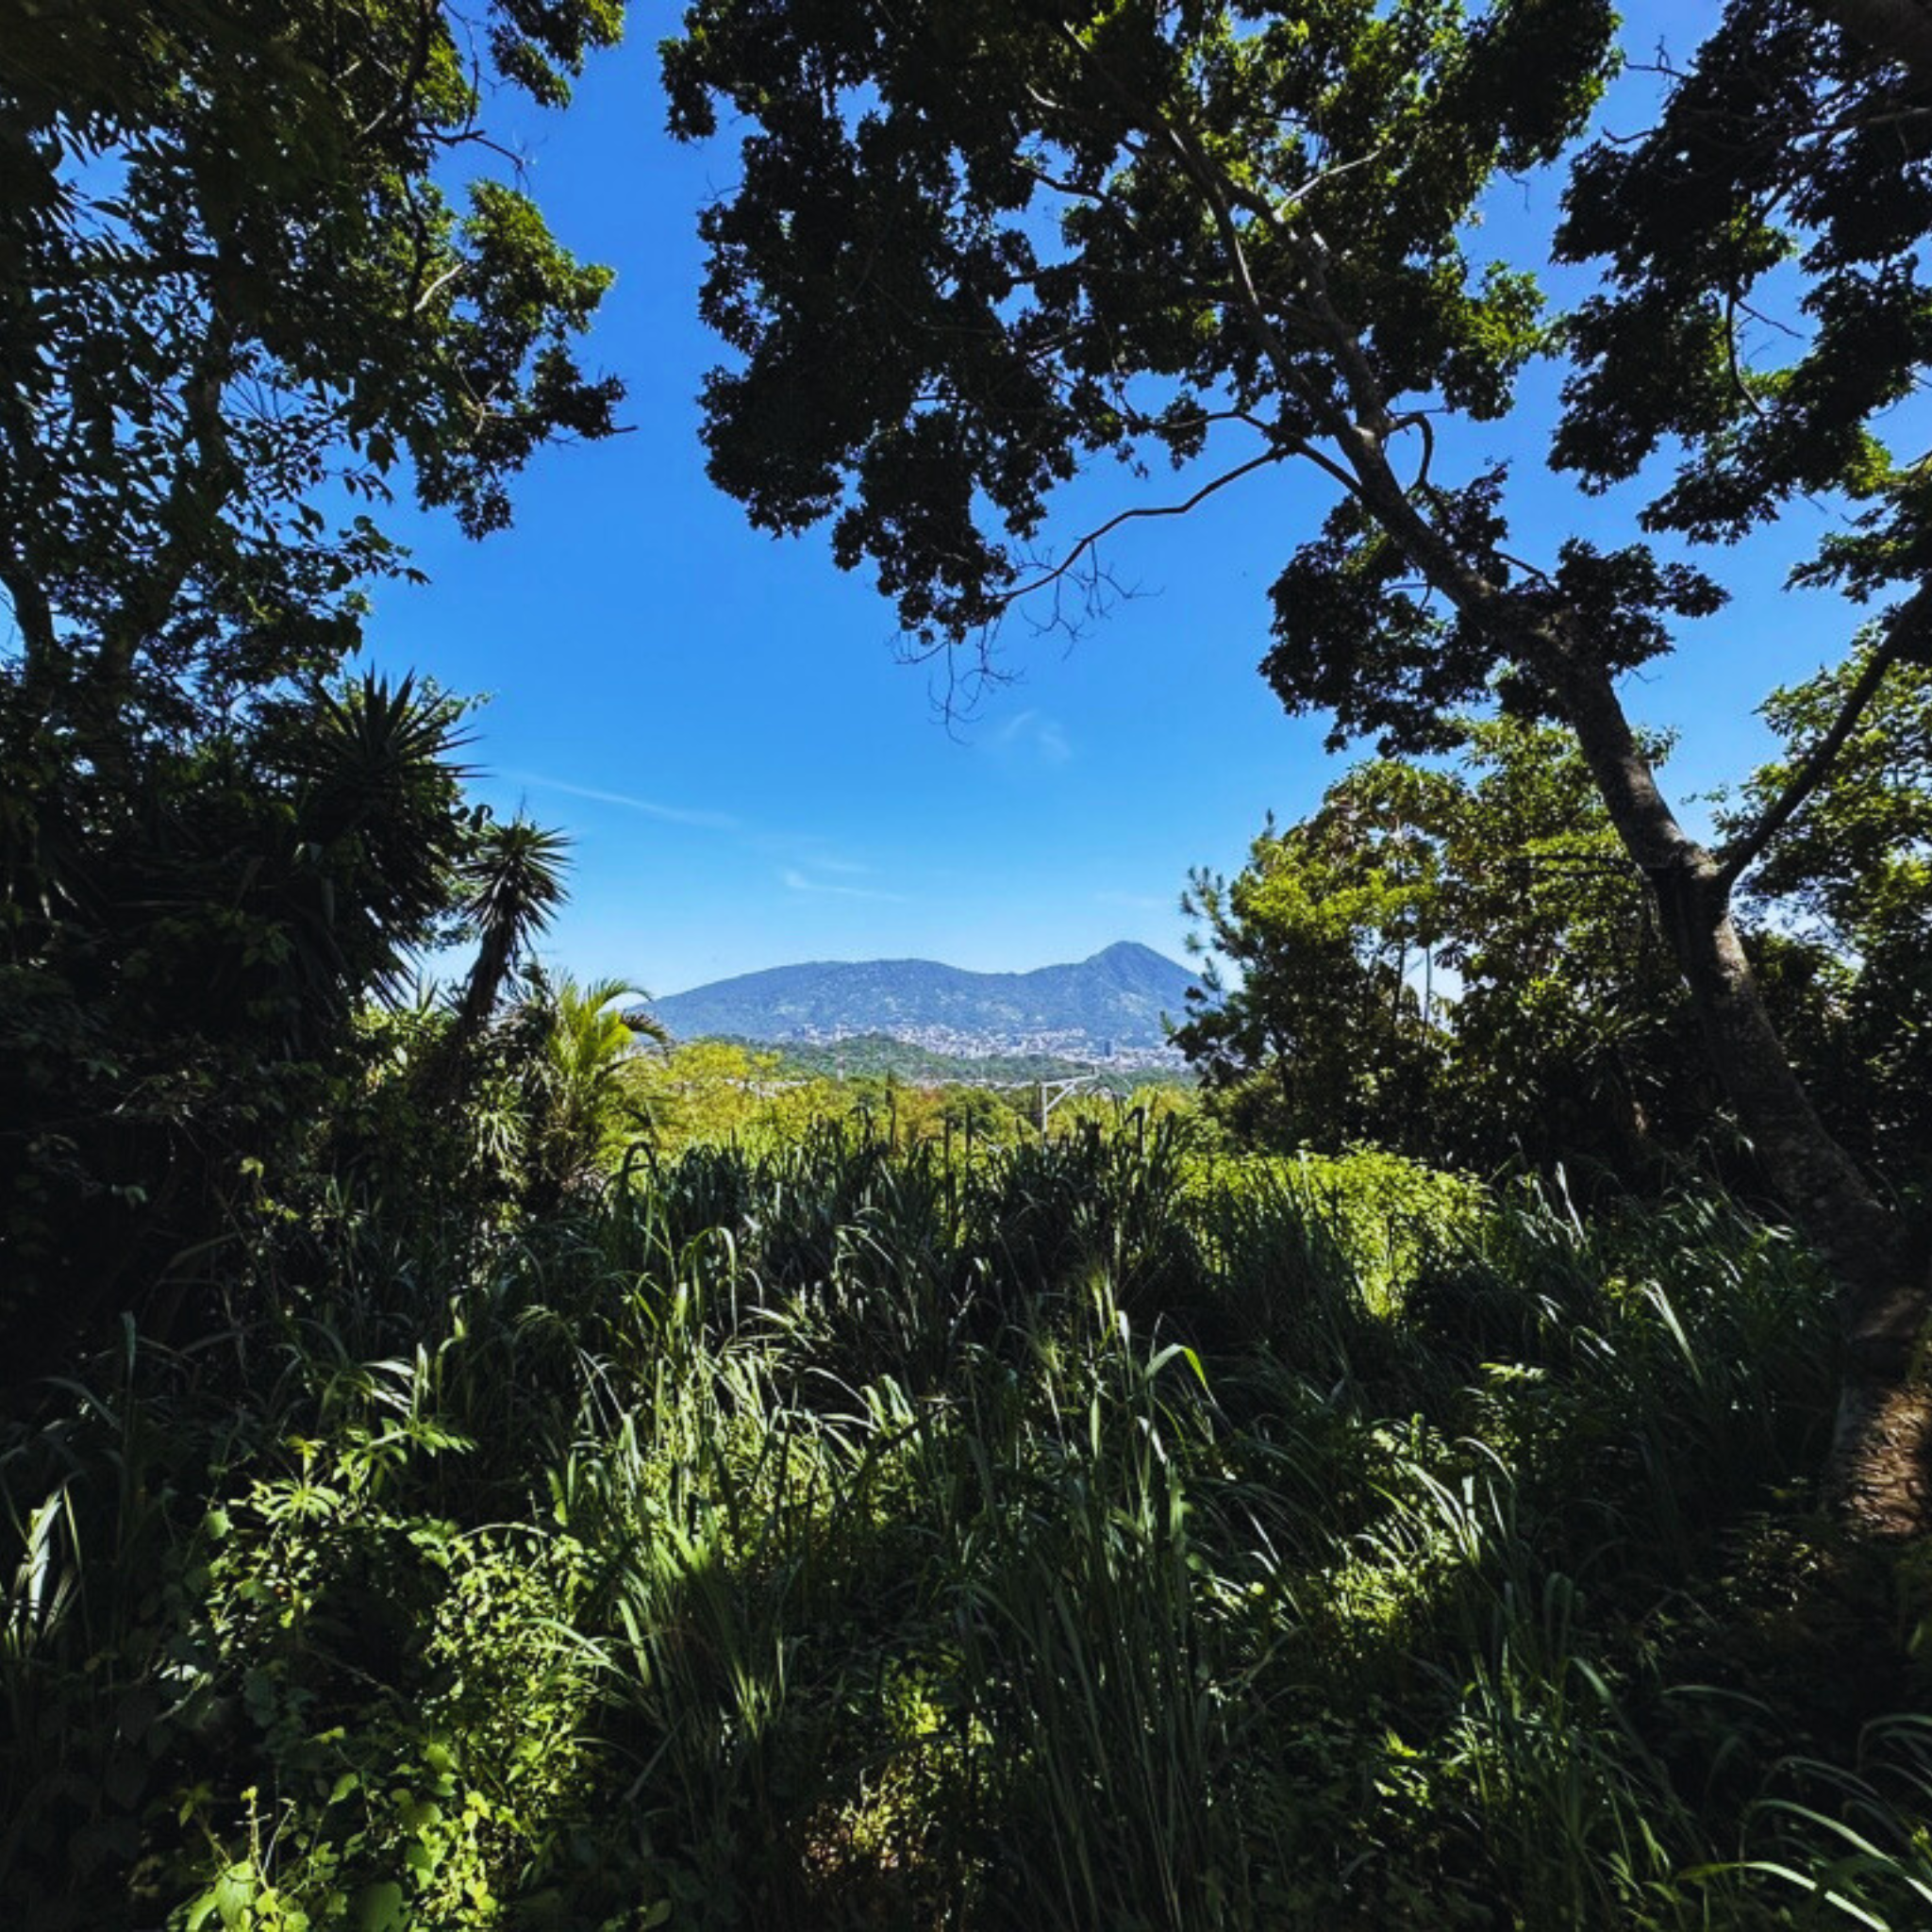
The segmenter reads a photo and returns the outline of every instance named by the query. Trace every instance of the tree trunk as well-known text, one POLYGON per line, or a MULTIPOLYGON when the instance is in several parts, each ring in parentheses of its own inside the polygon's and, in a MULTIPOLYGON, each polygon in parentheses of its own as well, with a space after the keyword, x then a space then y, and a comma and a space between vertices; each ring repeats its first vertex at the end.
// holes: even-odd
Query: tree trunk
MULTIPOLYGON (((1316 323, 1330 348, 1349 406, 1324 425, 1340 448, 1359 504, 1404 550, 1421 575, 1465 617, 1490 628, 1507 653, 1549 680, 1626 851, 1651 883, 1715 1065, 1774 1188, 1836 1276, 1845 1358, 1838 1424, 1825 1476, 1826 1494, 1848 1524, 1878 1537, 1896 1538, 1932 1531, 1932 1387, 1915 1362, 1932 1295, 1932 1279, 1914 1279, 1901 1226, 1825 1128, 1796 1076, 1770 1018, 1730 914, 1730 882, 1715 856, 1685 833, 1660 791, 1602 662, 1588 650, 1574 616, 1527 615, 1503 584, 1492 580, 1423 510, 1391 467, 1386 447, 1396 422, 1358 336, 1328 300, 1321 255, 1302 255, 1316 323)), ((1850 30, 1865 32, 1917 77, 1932 78, 1932 0, 1814 0, 1850 30)), ((1252 295, 1247 309, 1260 347, 1293 391, 1297 373, 1252 295)), ((1293 256, 1297 238, 1272 224, 1293 256)))
POLYGON ((1564 708, 1625 848, 1648 879, 1715 1065, 1772 1183, 1837 1277, 1845 1358, 1837 1426, 1825 1477, 1827 1496, 1845 1521, 1875 1537, 1903 1538, 1932 1529, 1932 1389, 1915 1370, 1918 1341, 1932 1303, 1932 1281, 1914 1277, 1901 1225, 1824 1126, 1795 1074, 1765 1006, 1731 914, 1729 885, 1715 856, 1685 833, 1663 799, 1605 671, 1566 651, 1554 666, 1564 708))

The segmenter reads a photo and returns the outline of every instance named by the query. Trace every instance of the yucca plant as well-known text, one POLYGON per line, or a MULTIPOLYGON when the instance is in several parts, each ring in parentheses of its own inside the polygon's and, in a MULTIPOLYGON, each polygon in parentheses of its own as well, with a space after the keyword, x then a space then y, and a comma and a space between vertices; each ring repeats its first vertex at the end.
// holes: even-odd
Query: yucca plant
POLYGON ((520 816, 508 822, 486 819, 478 825, 459 868, 463 913, 478 949, 457 1003, 451 1047, 458 1054, 475 1041, 497 1006, 513 966, 536 937, 545 931, 563 898, 569 839, 520 816))

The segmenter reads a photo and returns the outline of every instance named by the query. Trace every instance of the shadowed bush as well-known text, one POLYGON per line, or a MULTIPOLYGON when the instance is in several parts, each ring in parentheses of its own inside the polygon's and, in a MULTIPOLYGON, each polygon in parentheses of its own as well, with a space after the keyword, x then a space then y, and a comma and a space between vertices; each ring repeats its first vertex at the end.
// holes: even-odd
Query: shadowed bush
POLYGON ((283 1314, 186 1360, 130 1340, 0 1446, 15 1557, 7 1607, 0 1890, 9 1924, 295 1926, 1082 1927, 1913 1925, 1924 1896, 1925 1738, 1889 1611, 1802 1512, 1831 1392, 1829 1324, 1816 1269, 1787 1238, 1716 1198, 1578 1220, 1557 1196, 1487 1191, 1372 1154, 1282 1163, 1220 1160, 1133 1125, 953 1158, 843 1128, 759 1153, 697 1148, 480 1241, 343 1191, 289 1242, 283 1314))

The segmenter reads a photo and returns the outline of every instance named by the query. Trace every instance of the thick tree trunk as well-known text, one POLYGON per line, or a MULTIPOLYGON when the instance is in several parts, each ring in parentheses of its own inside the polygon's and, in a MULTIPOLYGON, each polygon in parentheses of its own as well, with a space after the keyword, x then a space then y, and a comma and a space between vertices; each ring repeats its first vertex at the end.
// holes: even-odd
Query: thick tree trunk
MULTIPOLYGON (((1357 498, 1444 599, 1509 646, 1507 654, 1549 679, 1626 851, 1651 882, 1716 1068, 1769 1175, 1800 1227, 1836 1275, 1845 1361, 1838 1424, 1825 1477, 1826 1493, 1846 1523, 1887 1540, 1932 1532, 1932 1387, 1917 1357, 1932 1298, 1932 1280, 1913 1276, 1902 1227, 1825 1128, 1799 1081, 1766 1008, 1730 913, 1730 881, 1717 857, 1685 833, 1661 793, 1606 670, 1568 621, 1541 614, 1525 623, 1520 605, 1435 526, 1392 471, 1386 449, 1393 425, 1387 399, 1354 331, 1327 303, 1318 258, 1310 269, 1317 310, 1357 419, 1328 425, 1353 475, 1357 498)), ((1820 0, 1850 27, 1855 13, 1889 32, 1888 47, 1915 73, 1932 74, 1932 0, 1820 0)), ((1260 334, 1292 388, 1292 364, 1260 334)))
POLYGON ((1684 832, 1663 799, 1605 671, 1565 653, 1556 675, 1564 707, 1626 849, 1649 880, 1714 1062, 1772 1183, 1837 1276, 1845 1357, 1841 1400, 1826 1479, 1827 1495, 1847 1522, 1873 1535, 1896 1539, 1932 1529, 1932 1390, 1915 1361, 1932 1296, 1932 1282, 1914 1276, 1900 1225, 1824 1126, 1796 1075, 1772 1022, 1731 915, 1729 885, 1717 858, 1684 832))

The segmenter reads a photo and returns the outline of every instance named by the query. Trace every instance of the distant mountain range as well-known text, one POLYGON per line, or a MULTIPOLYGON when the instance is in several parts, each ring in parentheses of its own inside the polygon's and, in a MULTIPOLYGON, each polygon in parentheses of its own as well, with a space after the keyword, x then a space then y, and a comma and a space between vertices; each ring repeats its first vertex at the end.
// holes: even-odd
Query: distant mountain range
POLYGON ((775 968, 717 982, 652 1002, 655 1016, 678 1039, 723 1036, 774 1042, 823 1042, 877 1033, 947 1054, 1044 1053, 1089 1058, 1168 1058, 1162 1014, 1180 1020, 1196 975, 1146 946, 1123 941, 1082 961, 1016 974, 983 974, 917 959, 812 963, 775 968))

